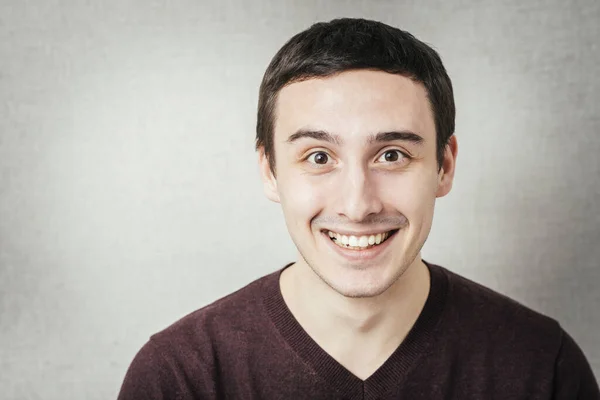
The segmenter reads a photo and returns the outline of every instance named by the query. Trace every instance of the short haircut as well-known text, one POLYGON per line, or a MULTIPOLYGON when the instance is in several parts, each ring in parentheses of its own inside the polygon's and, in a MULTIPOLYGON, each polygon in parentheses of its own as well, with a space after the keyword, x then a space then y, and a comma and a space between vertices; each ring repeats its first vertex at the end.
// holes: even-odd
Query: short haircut
POLYGON ((363 69, 377 70, 400 75, 411 79, 424 85, 430 102, 436 130, 436 154, 439 170, 443 161, 445 148, 449 138, 454 134, 455 124, 455 107, 452 84, 439 55, 436 51, 407 32, 380 22, 363 19, 344 18, 315 24, 292 37, 276 54, 270 63, 264 75, 259 92, 255 150, 263 148, 272 172, 275 176, 274 128, 275 124, 277 95, 282 88, 292 83, 315 78, 329 77, 346 71, 363 69))

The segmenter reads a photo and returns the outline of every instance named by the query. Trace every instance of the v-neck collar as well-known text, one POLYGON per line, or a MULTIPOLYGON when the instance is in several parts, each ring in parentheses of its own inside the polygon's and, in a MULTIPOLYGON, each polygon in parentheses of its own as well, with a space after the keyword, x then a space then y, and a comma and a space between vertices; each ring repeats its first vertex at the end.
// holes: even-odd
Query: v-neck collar
POLYGON ((283 270, 294 263, 290 263, 272 275, 272 280, 265 286, 264 297, 264 303, 268 315, 283 338, 291 347, 324 381, 328 383, 345 398, 352 399, 359 399, 378 398, 399 385, 421 355, 427 352, 431 345, 435 336, 434 331, 441 316, 446 301, 447 289, 447 278, 440 267, 423 261, 430 271, 430 290, 424 306, 415 323, 401 344, 381 366, 369 377, 365 380, 358 378, 331 356, 312 339, 295 318, 285 303, 279 284, 279 279, 283 270))

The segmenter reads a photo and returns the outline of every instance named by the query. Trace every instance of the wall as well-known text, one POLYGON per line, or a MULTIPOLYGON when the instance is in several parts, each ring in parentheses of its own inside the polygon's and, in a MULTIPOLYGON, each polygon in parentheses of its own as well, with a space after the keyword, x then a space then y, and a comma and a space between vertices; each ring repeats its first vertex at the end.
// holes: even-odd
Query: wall
POLYGON ((54 1, 0 3, 0 384, 5 399, 114 399, 132 357, 149 336, 182 316, 291 261, 295 254, 278 207, 263 196, 253 147, 257 91, 263 72, 272 56, 289 37, 316 21, 347 15, 373 18, 406 29, 438 49, 454 82, 458 110, 457 131, 460 146, 455 187, 450 195, 438 201, 433 231, 423 253, 425 258, 491 287, 559 320, 581 346, 600 377, 600 267, 600 160, 600 82, 598 78, 600 1, 583 1, 362 1, 245 2, 153 1, 88 2, 54 1))

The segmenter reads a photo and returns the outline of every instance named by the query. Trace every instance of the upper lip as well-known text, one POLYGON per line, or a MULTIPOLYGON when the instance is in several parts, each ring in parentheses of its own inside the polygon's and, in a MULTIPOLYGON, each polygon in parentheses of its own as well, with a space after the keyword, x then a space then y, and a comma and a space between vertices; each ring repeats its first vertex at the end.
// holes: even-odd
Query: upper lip
POLYGON ((368 236, 380 234, 395 230, 398 228, 384 229, 380 230, 360 231, 354 231, 336 230, 324 228, 323 231, 327 232, 329 231, 343 235, 348 236, 368 236))

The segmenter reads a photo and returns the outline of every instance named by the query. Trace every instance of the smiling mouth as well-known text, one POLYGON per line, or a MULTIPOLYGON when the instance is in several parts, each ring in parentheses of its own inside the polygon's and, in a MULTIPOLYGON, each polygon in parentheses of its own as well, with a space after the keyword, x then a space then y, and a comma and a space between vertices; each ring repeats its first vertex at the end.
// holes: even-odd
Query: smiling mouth
POLYGON ((379 233, 375 235, 361 236, 352 236, 342 235, 333 231, 325 230, 321 231, 332 241, 338 246, 345 249, 356 250, 364 250, 376 247, 386 241, 396 233, 400 229, 395 229, 390 231, 379 233))

